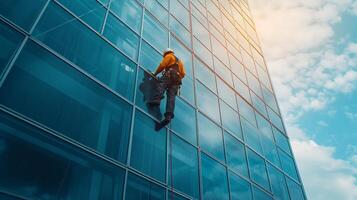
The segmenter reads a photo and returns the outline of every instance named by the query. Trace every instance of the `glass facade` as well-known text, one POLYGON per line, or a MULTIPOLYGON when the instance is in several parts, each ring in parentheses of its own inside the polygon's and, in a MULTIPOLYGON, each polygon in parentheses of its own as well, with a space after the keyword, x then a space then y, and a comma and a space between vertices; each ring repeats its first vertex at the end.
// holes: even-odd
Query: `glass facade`
MULTIPOLYGON (((255 200, 273 199, 278 200, 306 200, 305 194, 289 142, 257 36, 247 0, 31 0, 1 0, 0 6, 0 199, 61 199, 120 200, 174 199, 255 200), (153 129, 158 116, 146 108, 139 86, 148 72, 153 71, 162 59, 161 52, 169 46, 185 64, 187 74, 176 102, 175 117, 170 125, 157 132, 153 129)), ((166 108, 163 102, 161 110, 166 108)))

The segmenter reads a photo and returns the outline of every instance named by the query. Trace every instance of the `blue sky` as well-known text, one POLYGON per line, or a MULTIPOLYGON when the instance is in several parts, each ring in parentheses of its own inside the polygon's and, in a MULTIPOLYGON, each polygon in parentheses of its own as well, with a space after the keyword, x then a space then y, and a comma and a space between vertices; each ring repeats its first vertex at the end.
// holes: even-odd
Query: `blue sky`
POLYGON ((308 198, 312 200, 357 200, 357 194, 357 0, 251 0, 250 4, 258 33, 284 119, 308 198))

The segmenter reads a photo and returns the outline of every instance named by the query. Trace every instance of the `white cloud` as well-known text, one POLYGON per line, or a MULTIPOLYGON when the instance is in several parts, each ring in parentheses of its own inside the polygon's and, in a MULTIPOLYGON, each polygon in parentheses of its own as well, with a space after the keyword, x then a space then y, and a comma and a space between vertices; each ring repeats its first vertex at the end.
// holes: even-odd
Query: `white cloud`
POLYGON ((357 119, 357 113, 354 113, 347 111, 343 113, 345 114, 345 115, 348 119, 353 120, 357 119))
POLYGON ((324 127, 328 127, 328 124, 324 121, 320 120, 320 122, 319 120, 317 124, 320 126, 324 127))
MULTIPOLYGON (((356 158, 352 157, 350 161, 338 159, 334 156, 335 149, 317 144, 299 127, 299 120, 305 113, 324 109, 328 105, 335 101, 336 95, 354 91, 357 80, 357 43, 345 44, 343 40, 334 40, 334 34, 333 25, 341 20, 341 13, 351 11, 352 2, 357 13, 357 0, 296 0, 292 1, 280 0, 251 0, 251 7, 255 20, 257 29, 268 65, 278 100, 286 123, 287 131, 290 136, 294 153, 296 157, 308 198, 314 200, 334 200, 338 199, 349 200, 357 200, 357 167, 352 163, 356 158), (345 48, 337 52, 336 45, 345 45, 345 48)), ((336 115, 336 110, 326 111, 330 117, 336 115)), ((321 121, 318 125, 323 126, 328 125, 321 121)))

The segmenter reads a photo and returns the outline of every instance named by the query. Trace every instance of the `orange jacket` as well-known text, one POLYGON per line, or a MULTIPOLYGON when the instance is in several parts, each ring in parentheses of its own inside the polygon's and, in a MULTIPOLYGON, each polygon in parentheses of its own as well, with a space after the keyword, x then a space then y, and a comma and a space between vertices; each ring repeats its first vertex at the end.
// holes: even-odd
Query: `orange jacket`
MULTIPOLYGON (((174 55, 175 54, 171 52, 166 54, 160 64, 157 68, 155 72, 155 75, 159 74, 161 72, 165 69, 166 69, 170 66, 174 64, 175 64, 176 60, 174 55)), ((180 59, 178 62, 179 71, 181 78, 184 78, 185 74, 185 69, 182 61, 180 59)))

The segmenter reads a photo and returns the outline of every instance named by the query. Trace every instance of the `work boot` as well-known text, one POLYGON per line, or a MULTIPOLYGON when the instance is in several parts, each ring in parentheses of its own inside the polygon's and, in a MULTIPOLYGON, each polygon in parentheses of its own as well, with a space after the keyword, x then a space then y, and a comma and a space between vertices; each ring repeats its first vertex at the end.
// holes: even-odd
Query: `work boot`
POLYGON ((172 118, 171 119, 171 115, 167 115, 160 123, 156 123, 155 126, 155 130, 158 131, 160 130, 168 124, 169 124, 172 118))

